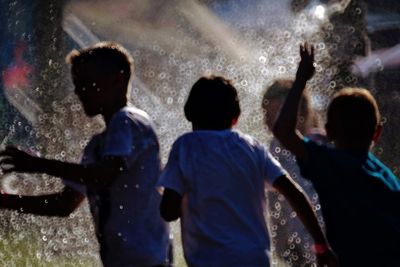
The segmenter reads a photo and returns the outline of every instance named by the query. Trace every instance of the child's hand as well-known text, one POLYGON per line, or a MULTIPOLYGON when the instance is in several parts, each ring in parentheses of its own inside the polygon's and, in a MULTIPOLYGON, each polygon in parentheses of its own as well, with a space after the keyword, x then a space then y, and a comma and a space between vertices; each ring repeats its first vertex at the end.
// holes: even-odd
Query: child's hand
POLYGON ((12 172, 24 172, 29 173, 36 172, 38 167, 37 160, 38 158, 18 149, 18 148, 11 146, 7 146, 5 150, 0 152, 0 167, 2 172, 6 174, 12 172))
POLYGON ((306 42, 304 45, 300 44, 300 51, 301 61, 300 61, 296 75, 296 80, 298 81, 305 82, 309 80, 313 75, 315 71, 314 62, 314 47, 311 45, 310 47, 306 42))

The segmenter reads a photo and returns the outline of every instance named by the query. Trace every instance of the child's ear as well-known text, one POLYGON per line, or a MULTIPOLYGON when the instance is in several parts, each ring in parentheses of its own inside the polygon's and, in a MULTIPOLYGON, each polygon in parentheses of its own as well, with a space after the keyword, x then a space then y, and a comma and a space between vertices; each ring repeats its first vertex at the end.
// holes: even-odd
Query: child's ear
POLYGON ((382 123, 379 123, 376 128, 375 133, 374 133, 372 141, 375 143, 377 143, 381 135, 383 128, 383 127, 382 123))

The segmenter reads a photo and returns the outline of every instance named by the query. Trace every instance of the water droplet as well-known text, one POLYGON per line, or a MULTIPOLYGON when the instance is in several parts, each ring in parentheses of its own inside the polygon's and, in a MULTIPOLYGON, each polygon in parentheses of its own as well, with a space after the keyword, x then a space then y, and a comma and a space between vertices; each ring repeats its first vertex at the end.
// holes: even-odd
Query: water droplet
POLYGON ((259 59, 260 62, 264 64, 265 63, 266 63, 267 58, 264 56, 260 56, 259 59))

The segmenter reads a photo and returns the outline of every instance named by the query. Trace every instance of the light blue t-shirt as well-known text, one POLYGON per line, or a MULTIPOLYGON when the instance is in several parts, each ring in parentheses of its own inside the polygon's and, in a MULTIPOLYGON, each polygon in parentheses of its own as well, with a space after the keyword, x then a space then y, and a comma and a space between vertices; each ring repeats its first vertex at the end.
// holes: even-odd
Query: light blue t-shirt
POLYGON ((178 192, 183 198, 181 223, 183 247, 185 258, 189 266, 209 267, 216 266, 269 266, 269 237, 265 218, 266 209, 265 184, 272 185, 276 179, 286 173, 264 147, 252 138, 231 129, 221 131, 195 131, 184 135, 177 139, 172 148, 168 162, 160 178, 158 185, 178 192))
MULTIPOLYGON (((123 157, 126 167, 108 188, 98 188, 86 187, 85 191, 88 197, 101 249, 101 255, 104 266, 138 266, 142 267, 162 264, 166 262, 169 239, 169 231, 168 226, 162 219, 159 212, 160 196, 156 189, 156 183, 160 173, 159 145, 148 115, 144 112, 133 107, 125 107, 113 116, 105 132, 93 137, 85 149, 82 161, 83 165, 97 162, 108 156, 123 157)), ((76 190, 78 186, 72 185, 76 190)))

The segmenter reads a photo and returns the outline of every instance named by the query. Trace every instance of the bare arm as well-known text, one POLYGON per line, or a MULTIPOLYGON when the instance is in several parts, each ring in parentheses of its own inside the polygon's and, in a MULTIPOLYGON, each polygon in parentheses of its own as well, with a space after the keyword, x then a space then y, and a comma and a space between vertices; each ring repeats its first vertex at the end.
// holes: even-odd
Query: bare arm
POLYGON ((182 198, 180 194, 173 190, 168 188, 165 188, 162 199, 160 207, 160 212, 161 216, 164 220, 168 222, 176 220, 181 217, 181 208, 182 198))
POLYGON ((8 146, 6 150, 0 153, 0 164, 4 173, 16 172, 33 173, 45 173, 47 174, 90 186, 105 186, 111 183, 118 173, 124 170, 123 160, 120 158, 111 158, 100 163, 84 165, 42 158, 33 156, 14 147, 8 146))
POLYGON ((37 196, 24 196, 16 195, 0 194, 0 207, 8 209, 16 210, 23 213, 30 213, 38 215, 57 216, 65 217, 72 213, 80 204, 84 198, 82 194, 69 187, 65 187, 65 189, 61 193, 37 196))
POLYGON ((311 205, 301 187, 289 177, 285 176, 280 176, 275 182, 273 186, 282 194, 284 195, 298 215, 300 219, 303 223, 312 236, 316 243, 327 243, 324 233, 322 231, 311 205))
POLYGON ((313 64, 314 58, 314 47, 308 48, 306 43, 305 46, 301 45, 300 50, 301 61, 298 68, 295 81, 283 105, 280 113, 273 128, 273 133, 280 142, 297 157, 307 161, 308 154, 302 140, 303 136, 296 130, 297 115, 302 94, 305 88, 307 80, 311 78, 314 72, 314 68, 313 64))
POLYGON ((300 186, 289 177, 285 176, 281 176, 274 182, 273 186, 282 194, 283 194, 299 217, 302 222, 313 238, 315 243, 314 247, 319 249, 313 252, 317 252, 316 253, 319 265, 322 266, 326 265, 331 266, 338 266, 337 259, 333 252, 330 248, 329 244, 318 222, 316 215, 313 210, 311 205, 306 195, 303 191, 300 186))
POLYGON ((396 67, 400 65, 400 43, 392 47, 376 50, 369 55, 365 57, 357 58, 354 63, 352 69, 353 73, 360 76, 365 78, 372 72, 382 71, 385 68, 391 68, 396 67))

